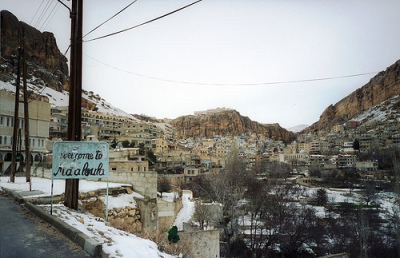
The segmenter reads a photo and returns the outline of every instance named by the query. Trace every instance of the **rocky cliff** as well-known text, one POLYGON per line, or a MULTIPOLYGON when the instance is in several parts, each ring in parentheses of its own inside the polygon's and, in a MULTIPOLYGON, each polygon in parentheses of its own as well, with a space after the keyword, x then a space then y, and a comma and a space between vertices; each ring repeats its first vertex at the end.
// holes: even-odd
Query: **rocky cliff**
POLYGON ((0 80, 7 81, 13 81, 17 72, 18 60, 18 48, 23 47, 25 51, 28 72, 27 81, 37 85, 47 86, 59 91, 68 89, 68 71, 67 58, 60 53, 54 35, 49 32, 41 32, 25 23, 20 21, 10 12, 3 10, 0 12, 1 26, 1 48, 0 71, 0 80))
POLYGON ((294 134, 281 127, 279 124, 269 124, 265 125, 255 122, 244 116, 241 116, 240 113, 234 110, 220 112, 204 115, 192 116, 194 115, 178 117, 170 122, 176 129, 177 138, 200 137, 212 137, 216 135, 234 135, 236 136, 246 132, 248 133, 255 132, 264 135, 268 138, 275 140, 281 140, 285 142, 289 142, 294 138, 294 134))
POLYGON ((342 124, 361 112, 379 104, 389 98, 396 95, 400 95, 400 59, 398 61, 386 69, 386 70, 379 73, 374 77, 365 85, 344 98, 334 105, 327 107, 320 117, 319 121, 315 123, 308 129, 311 130, 325 130, 337 124, 342 124))

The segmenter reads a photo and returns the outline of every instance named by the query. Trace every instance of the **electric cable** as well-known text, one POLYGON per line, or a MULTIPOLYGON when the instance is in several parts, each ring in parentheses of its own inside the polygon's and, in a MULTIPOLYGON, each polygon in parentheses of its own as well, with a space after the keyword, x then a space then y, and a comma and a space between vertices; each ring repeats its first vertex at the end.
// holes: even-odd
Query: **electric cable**
POLYGON ((96 30, 109 21, 114 18, 118 15, 124 11, 137 1, 138 0, 135 0, 128 5, 115 14, 111 17, 91 30, 82 37, 83 38, 90 34, 96 30))
POLYGON ((155 18, 137 25, 131 27, 118 31, 108 34, 102 36, 87 40, 83 41, 84 42, 89 42, 105 38, 119 34, 142 26, 158 20, 166 17, 170 15, 180 11, 189 7, 202 1, 203 0, 198 0, 194 2, 182 7, 170 12, 155 18))
POLYGON ((38 27, 45 14, 46 14, 51 2, 51 0, 48 0, 41 13, 39 17, 34 26, 35 28, 38 27))
POLYGON ((255 86, 270 85, 289 84, 306 82, 321 81, 331 80, 338 79, 356 77, 372 74, 376 74, 378 72, 370 72, 354 74, 339 76, 327 77, 308 79, 297 80, 283 81, 268 82, 250 83, 212 83, 198 82, 182 81, 162 78, 140 74, 125 70, 111 65, 101 61, 86 54, 83 54, 87 57, 99 63, 119 71, 137 76, 150 79, 167 82, 174 83, 186 84, 191 85, 214 86, 255 86))
POLYGON ((46 24, 47 24, 48 19, 49 21, 52 19, 49 20, 50 16, 53 17, 55 12, 54 12, 57 6, 59 6, 58 3, 59 2, 55 2, 55 4, 50 12, 42 24, 42 26, 38 29, 41 30, 42 30, 42 28, 44 29, 46 24))
POLYGON ((43 4, 44 0, 42 0, 41 4, 40 5, 37 9, 29 24, 31 25, 38 12, 43 4))

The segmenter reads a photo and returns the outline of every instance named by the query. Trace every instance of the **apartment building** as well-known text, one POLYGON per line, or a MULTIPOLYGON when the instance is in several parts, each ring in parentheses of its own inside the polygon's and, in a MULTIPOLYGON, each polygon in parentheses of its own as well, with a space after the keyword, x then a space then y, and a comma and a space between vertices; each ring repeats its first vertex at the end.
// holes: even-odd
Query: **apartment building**
POLYGON ((136 147, 137 146, 142 143, 147 148, 152 148, 152 139, 160 138, 163 132, 160 128, 155 125, 151 123, 137 122, 130 121, 120 127, 119 132, 118 141, 121 142, 127 140, 134 143, 136 147))
POLYGON ((59 138, 66 139, 67 135, 68 123, 68 107, 66 106, 64 107, 52 107, 51 110, 51 114, 49 130, 49 134, 50 138, 59 138))
POLYGON ((138 172, 144 172, 149 171, 149 164, 144 155, 139 155, 139 148, 121 148, 123 149, 118 149, 109 152, 109 168, 111 171, 138 172))
POLYGON ((190 167, 186 167, 184 170, 184 177, 185 183, 187 183, 191 181, 196 177, 197 177, 202 173, 202 169, 200 168, 190 167))
POLYGON ((356 155, 338 155, 337 162, 337 167, 340 168, 352 168, 356 167, 356 155))
MULTIPOLYGON (((50 114, 50 104, 47 98, 42 96, 32 100, 31 100, 28 106, 29 118, 29 142, 31 155, 29 160, 40 162, 46 152, 46 143, 49 136, 50 114)), ((0 173, 7 171, 11 163, 12 157, 12 151, 13 133, 15 121, 14 122, 15 93, 4 90, 0 90, 0 173)), ((25 128, 24 115, 24 107, 22 102, 20 102, 18 116, 18 127, 21 131, 21 137, 19 146, 21 146, 21 153, 23 160, 26 160, 25 153, 25 141, 24 132, 25 128)))
POLYGON ((169 139, 175 139, 176 135, 176 131, 174 127, 171 124, 167 123, 154 123, 154 125, 158 127, 163 133, 164 134, 164 138, 169 139))

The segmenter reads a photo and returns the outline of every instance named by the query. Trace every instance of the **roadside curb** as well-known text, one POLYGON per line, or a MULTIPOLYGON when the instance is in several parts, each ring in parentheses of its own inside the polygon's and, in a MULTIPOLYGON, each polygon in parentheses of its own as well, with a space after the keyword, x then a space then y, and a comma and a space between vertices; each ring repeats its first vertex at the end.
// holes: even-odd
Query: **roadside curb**
POLYGON ((8 194, 13 197, 14 200, 20 204, 25 204, 26 208, 38 217, 42 219, 55 227, 62 233, 80 246, 90 255, 97 258, 108 257, 108 255, 103 252, 102 248, 102 244, 90 238, 82 232, 66 223, 60 219, 47 213, 44 209, 28 201, 26 203, 23 197, 17 193, 8 189, 3 187, 2 190, 8 194))
POLYGON ((41 208, 29 202, 26 202, 25 205, 30 211, 39 217, 55 227, 62 233, 82 247, 84 250, 94 257, 102 257, 102 244, 101 244, 85 235, 85 234, 61 220, 49 214, 41 208))
POLYGON ((12 196, 12 197, 17 203, 22 204, 25 202, 24 198, 22 196, 15 192, 9 189, 2 187, 1 189, 9 195, 12 196))

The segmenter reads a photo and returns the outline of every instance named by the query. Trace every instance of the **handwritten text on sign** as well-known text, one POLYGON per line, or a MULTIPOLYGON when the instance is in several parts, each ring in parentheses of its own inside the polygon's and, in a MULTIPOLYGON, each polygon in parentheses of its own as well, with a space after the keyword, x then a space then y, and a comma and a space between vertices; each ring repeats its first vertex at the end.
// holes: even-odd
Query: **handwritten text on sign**
POLYGON ((109 167, 109 148, 107 143, 103 142, 87 142, 65 141, 63 142, 55 142, 53 145, 52 177, 56 179, 85 178, 91 178, 108 177, 109 167))

